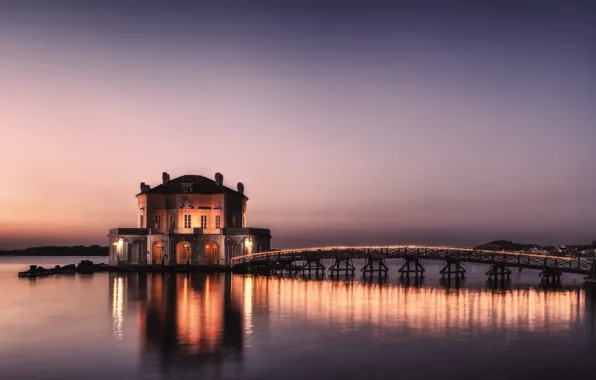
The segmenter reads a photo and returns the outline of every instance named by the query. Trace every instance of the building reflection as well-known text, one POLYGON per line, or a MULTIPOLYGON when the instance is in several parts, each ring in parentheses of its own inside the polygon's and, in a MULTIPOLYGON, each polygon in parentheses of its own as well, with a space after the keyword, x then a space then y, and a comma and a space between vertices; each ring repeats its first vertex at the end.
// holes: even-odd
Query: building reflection
POLYGON ((168 372, 179 370, 199 369, 229 362, 239 362, 242 358, 244 320, 241 304, 233 295, 232 275, 178 274, 174 273, 156 274, 131 274, 111 274, 111 282, 112 322, 115 339, 122 339, 124 319, 136 315, 141 354, 141 370, 168 372))

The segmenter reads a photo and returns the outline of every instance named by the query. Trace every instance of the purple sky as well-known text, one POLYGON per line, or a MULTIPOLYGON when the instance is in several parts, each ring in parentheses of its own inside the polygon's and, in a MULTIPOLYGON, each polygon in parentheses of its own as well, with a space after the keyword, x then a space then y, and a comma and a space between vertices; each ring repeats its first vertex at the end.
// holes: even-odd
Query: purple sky
POLYGON ((136 195, 141 181, 157 186, 164 170, 172 175, 223 173, 229 187, 242 180, 249 198, 248 225, 272 228, 274 247, 308 246, 318 244, 415 243, 472 245, 499 238, 542 243, 588 242, 596 238, 595 110, 596 90, 596 7, 585 1, 448 1, 385 2, 279 1, 232 2, 82 1, 39 2, 19 0, 0 3, 0 127, 3 135, 0 153, 0 248, 53 244, 106 244, 107 228, 136 225, 136 195))

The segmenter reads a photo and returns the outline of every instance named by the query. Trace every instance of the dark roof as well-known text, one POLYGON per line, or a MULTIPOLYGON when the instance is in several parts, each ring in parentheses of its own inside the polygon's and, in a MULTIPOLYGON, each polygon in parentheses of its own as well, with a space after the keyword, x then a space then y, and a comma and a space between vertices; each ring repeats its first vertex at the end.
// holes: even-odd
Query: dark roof
MULTIPOLYGON (((172 194, 170 195, 179 194, 233 194, 242 196, 248 199, 245 195, 240 193, 225 186, 219 186, 214 180, 198 175, 184 175, 169 181, 166 185, 161 184, 153 188, 146 192, 148 194, 172 194), (183 187, 183 183, 193 183, 191 192, 184 192, 183 187)), ((136 195, 144 194, 142 192, 136 195)))

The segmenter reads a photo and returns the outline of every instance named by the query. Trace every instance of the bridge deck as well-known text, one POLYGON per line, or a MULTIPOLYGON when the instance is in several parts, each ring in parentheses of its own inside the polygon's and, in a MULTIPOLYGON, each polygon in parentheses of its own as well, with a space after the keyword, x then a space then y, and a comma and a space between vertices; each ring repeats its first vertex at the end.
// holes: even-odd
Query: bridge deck
POLYGON ((352 258, 356 259, 377 258, 390 259, 394 258, 415 257, 430 260, 441 260, 450 259, 473 263, 490 264, 506 264, 507 266, 532 269, 542 269, 546 268, 555 269, 563 273, 591 274, 592 262, 581 258, 572 258, 500 251, 478 250, 467 248, 408 246, 372 246, 370 247, 327 247, 274 251, 241 256, 232 258, 232 267, 239 267, 253 265, 267 265, 282 262, 319 259, 352 258))

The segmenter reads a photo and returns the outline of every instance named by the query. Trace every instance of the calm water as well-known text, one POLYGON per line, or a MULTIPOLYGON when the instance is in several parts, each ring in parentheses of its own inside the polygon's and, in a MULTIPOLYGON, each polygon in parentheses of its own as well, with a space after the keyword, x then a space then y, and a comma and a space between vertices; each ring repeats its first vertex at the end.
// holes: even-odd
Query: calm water
POLYGON ((0 281, 3 302, 0 311, 0 379, 210 379, 250 379, 383 378, 426 379, 437 377, 452 379, 587 379, 596 375, 596 341, 595 296, 581 288, 581 276, 567 276, 562 289, 546 290, 539 288, 537 272, 515 273, 511 285, 503 289, 490 289, 485 282, 486 267, 468 265, 469 276, 461 286, 441 284, 438 275, 439 263, 427 263, 428 275, 422 284, 401 284, 394 268, 388 282, 354 280, 300 279, 221 275, 120 275, 105 273, 92 275, 56 276, 34 280, 17 278, 16 273, 32 263, 59 264, 78 262, 81 258, 0 258, 0 281))

